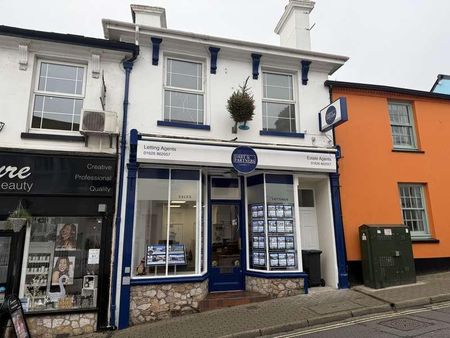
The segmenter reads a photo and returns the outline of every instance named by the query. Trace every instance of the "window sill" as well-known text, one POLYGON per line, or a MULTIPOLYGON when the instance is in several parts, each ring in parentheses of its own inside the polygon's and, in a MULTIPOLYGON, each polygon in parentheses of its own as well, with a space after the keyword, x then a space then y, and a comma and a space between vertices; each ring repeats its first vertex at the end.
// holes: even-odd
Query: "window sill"
POLYGON ((431 243, 431 244, 435 243, 439 243, 440 241, 438 239, 432 238, 412 238, 411 240, 413 244, 420 243, 431 243))
POLYGON ((303 272, 292 272, 288 271, 284 272, 280 271, 275 272, 273 271, 270 272, 266 271, 259 271, 247 270, 246 272, 245 270, 245 275, 249 276, 265 278, 269 279, 278 278, 307 278, 307 274, 303 272))
POLYGON ((209 277, 207 273, 203 275, 195 275, 189 276, 189 275, 174 277, 168 277, 164 276, 158 277, 150 277, 146 278, 144 277, 131 279, 130 286, 140 285, 161 284, 184 283, 197 282, 201 282, 205 280, 209 277))
POLYGON ((68 135, 50 134, 36 133, 22 132, 21 134, 21 138, 24 139, 45 140, 55 140, 59 141, 78 142, 85 142, 85 137, 81 135, 80 136, 76 135, 68 135))
POLYGON ((24 313, 26 317, 37 316, 41 316, 59 314, 68 314, 83 313, 87 313, 98 312, 98 308, 93 307, 95 308, 84 308, 64 309, 54 309, 46 310, 34 311, 24 312, 24 313))
POLYGON ((181 122, 161 121, 157 121, 157 125, 160 126, 172 127, 181 128, 193 129, 204 130, 210 130, 210 126, 208 125, 201 125, 186 123, 181 122))
POLYGON ((261 130, 260 133, 260 135, 265 136, 280 136, 285 137, 304 138, 306 134, 302 133, 286 132, 277 131, 273 131, 261 130))
POLYGON ((393 151, 391 152, 396 152, 413 153, 423 153, 421 154, 425 153, 424 151, 417 149, 407 149, 395 148, 391 150, 393 151))

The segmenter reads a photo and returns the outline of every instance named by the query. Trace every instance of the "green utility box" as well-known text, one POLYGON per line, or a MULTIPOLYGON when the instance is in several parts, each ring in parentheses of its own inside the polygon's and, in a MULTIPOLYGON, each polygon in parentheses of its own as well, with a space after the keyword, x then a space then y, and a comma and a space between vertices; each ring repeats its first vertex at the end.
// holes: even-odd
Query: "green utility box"
POLYGON ((410 232, 408 227, 404 225, 363 225, 359 227, 359 237, 361 245, 362 265, 364 285, 376 289, 398 285, 415 283, 416 279, 410 232))

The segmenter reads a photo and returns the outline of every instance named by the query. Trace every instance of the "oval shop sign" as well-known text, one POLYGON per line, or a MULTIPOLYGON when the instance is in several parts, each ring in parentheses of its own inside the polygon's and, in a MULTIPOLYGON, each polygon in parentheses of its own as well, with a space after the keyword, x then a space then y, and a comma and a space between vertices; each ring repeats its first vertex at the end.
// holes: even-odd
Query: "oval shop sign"
POLYGON ((234 169, 238 172, 242 174, 248 174, 254 171, 256 168, 258 161, 257 155, 255 151, 251 148, 246 146, 240 146, 235 149, 232 154, 231 159, 232 164, 234 169))

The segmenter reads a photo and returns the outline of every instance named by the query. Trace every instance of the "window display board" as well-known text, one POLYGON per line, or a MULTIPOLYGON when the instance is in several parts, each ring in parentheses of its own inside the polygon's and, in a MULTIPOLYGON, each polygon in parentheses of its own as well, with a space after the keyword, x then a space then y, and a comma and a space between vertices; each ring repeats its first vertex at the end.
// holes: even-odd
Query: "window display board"
MULTIPOLYGON (((166 245, 155 244, 147 245, 146 266, 164 266, 166 263, 166 245)), ((185 246, 181 244, 175 244, 173 245, 169 245, 169 253, 168 251, 169 258, 168 265, 187 265, 186 258, 185 246)))
POLYGON ((296 266, 296 256, 294 230, 293 204, 267 204, 267 211, 268 234, 269 244, 269 262, 270 270, 272 270, 292 268, 296 266))
POLYGON ((251 266, 256 269, 266 269, 267 260, 266 253, 266 236, 265 227, 264 208, 264 204, 253 204, 249 206, 249 218, 251 226, 250 229, 250 238, 251 242, 249 247, 251 253, 250 257, 251 261, 251 266))

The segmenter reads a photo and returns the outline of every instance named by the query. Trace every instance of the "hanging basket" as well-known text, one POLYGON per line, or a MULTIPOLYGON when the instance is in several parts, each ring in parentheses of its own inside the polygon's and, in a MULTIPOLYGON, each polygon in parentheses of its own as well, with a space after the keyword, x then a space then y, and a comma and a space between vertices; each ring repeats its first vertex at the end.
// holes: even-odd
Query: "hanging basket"
POLYGON ((19 232, 27 223, 28 219, 26 218, 19 218, 10 217, 7 221, 9 224, 9 228, 13 230, 15 232, 19 232))
POLYGON ((229 112, 231 117, 235 123, 235 124, 232 130, 233 133, 237 133, 237 127, 238 123, 242 123, 239 127, 239 129, 244 130, 248 130, 249 128, 246 123, 253 119, 255 106, 253 96, 250 92, 249 88, 247 85, 249 78, 247 78, 243 85, 244 86, 239 86, 239 89, 232 93, 230 97, 227 102, 227 109, 229 112))

